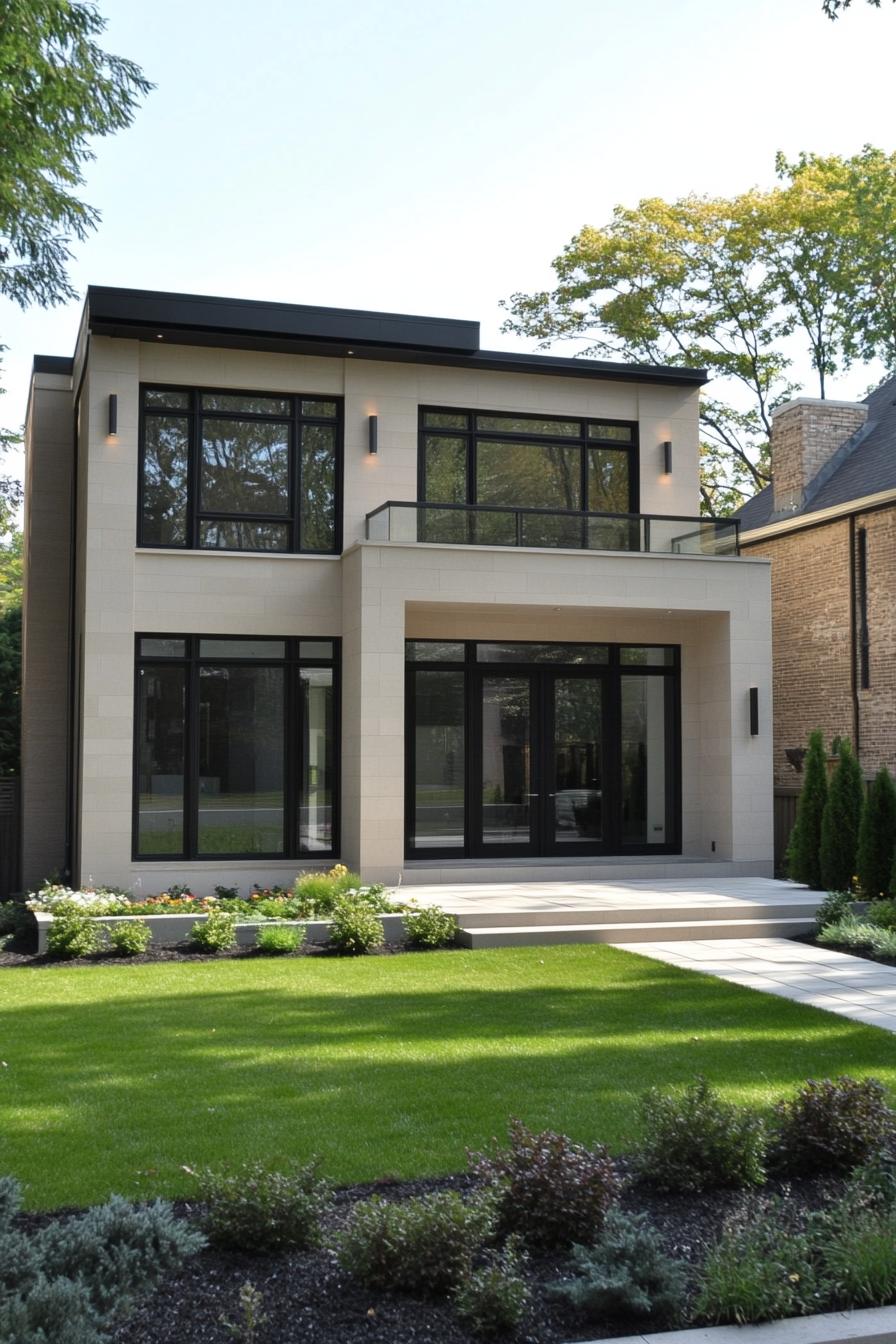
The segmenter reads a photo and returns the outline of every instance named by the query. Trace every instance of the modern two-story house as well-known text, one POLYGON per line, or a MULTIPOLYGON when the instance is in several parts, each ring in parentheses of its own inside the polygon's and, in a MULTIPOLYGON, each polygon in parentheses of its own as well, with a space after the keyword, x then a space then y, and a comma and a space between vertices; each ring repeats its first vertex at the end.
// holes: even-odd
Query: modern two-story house
POLYGON ((619 876, 772 873, 770 562, 739 555, 736 523, 698 517, 698 399, 704 372, 480 350, 477 322, 91 287, 73 358, 36 357, 28 416, 23 741, 24 882, 30 886, 51 872, 150 891, 186 881, 196 889, 288 881, 299 870, 343 860, 372 880, 619 876))

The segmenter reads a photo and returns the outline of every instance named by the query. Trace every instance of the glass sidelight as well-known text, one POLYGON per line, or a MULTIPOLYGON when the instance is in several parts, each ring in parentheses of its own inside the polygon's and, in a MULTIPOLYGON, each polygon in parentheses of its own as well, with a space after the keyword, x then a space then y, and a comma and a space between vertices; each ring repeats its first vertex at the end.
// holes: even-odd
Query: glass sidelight
POLYGON ((603 796, 603 686, 601 680, 583 677, 567 677, 558 675, 550 678, 550 765, 549 820, 552 842, 561 849, 576 843, 601 843, 604 838, 603 796))
POLYGON ((532 790, 532 679, 528 677, 485 676, 482 680, 481 704, 482 806, 482 845, 528 845, 531 841, 538 794, 532 790))

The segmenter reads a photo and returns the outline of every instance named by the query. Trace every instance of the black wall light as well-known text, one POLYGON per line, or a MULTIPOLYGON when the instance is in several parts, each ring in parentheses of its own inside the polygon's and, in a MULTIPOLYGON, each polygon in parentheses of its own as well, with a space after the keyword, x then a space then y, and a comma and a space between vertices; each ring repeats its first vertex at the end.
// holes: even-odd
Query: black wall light
POLYGON ((753 737, 759 735, 759 696, 757 687, 750 687, 749 694, 750 733, 753 737))
POLYGON ((671 474, 672 470, 672 442, 668 440, 661 443, 661 447, 663 470, 663 474, 671 474))
POLYGON ((378 452, 378 419, 377 415, 368 415, 368 446, 370 455, 376 455, 378 452))
POLYGON ((117 436, 117 394, 110 394, 108 400, 108 434, 110 437, 117 436))

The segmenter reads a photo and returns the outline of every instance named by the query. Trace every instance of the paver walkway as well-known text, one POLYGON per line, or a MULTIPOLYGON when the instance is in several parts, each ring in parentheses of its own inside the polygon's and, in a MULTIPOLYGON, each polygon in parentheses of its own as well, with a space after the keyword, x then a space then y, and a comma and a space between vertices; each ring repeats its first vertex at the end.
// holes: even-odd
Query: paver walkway
POLYGON ((896 1032, 896 967, 891 967, 839 952, 779 938, 748 938, 723 940, 619 943, 623 949, 691 970, 705 972, 737 984, 784 997, 896 1032))

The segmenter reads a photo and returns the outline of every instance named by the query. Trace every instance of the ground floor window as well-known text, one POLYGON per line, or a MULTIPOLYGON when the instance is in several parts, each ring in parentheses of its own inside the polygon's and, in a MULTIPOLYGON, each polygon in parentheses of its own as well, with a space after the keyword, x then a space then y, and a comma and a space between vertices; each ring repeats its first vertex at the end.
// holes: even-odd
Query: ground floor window
POLYGON ((413 640, 407 642, 407 847, 410 857, 678 852, 680 848, 680 659, 678 646, 655 646, 413 640))
POLYGON ((323 639, 156 636, 137 637, 134 858, 292 857, 335 854, 337 845, 337 713, 338 641, 323 639))

